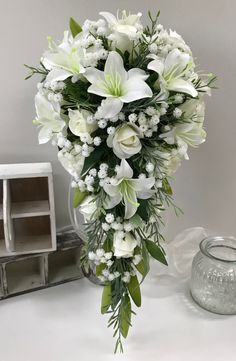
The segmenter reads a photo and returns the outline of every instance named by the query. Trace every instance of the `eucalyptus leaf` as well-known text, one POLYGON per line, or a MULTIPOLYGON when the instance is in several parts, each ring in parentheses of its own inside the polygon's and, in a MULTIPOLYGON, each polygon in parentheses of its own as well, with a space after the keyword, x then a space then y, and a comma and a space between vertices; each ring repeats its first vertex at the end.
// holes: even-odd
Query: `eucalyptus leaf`
POLYGON ((147 249, 151 256, 160 262, 165 265, 168 265, 167 261, 163 252, 159 246, 155 243, 149 240, 146 240, 146 245, 147 249))
POLYGON ((111 304, 111 286, 112 285, 108 284, 104 286, 102 295, 101 308, 101 313, 104 314, 106 313, 109 308, 111 304))
POLYGON ((137 307, 140 307, 141 305, 141 295, 139 282, 137 276, 132 276, 129 283, 128 284, 128 288, 130 295, 137 307))
POLYGON ((121 305, 120 314, 121 321, 120 326, 120 330, 123 337, 126 338, 128 334, 129 328, 131 324, 131 303, 128 295, 127 293, 121 305))
POLYGON ((82 29, 80 25, 71 17, 70 20, 69 24, 71 33, 73 37, 74 37, 81 32, 82 32, 82 29))
POLYGON ((76 188, 74 192, 73 201, 73 207, 76 208, 79 206, 88 194, 87 192, 81 192, 79 188, 76 188))

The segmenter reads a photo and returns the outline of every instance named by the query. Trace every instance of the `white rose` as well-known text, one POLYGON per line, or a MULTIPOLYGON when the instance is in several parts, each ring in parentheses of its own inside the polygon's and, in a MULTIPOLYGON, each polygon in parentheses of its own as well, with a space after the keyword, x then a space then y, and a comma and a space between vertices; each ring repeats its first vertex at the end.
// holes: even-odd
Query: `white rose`
POLYGON ((114 255, 117 257, 128 258, 133 256, 133 252, 136 246, 137 246, 137 242, 135 238, 129 233, 126 233, 124 239, 121 239, 119 233, 120 232, 115 232, 113 242, 114 251, 114 255))
POLYGON ((95 131, 98 127, 96 123, 90 124, 87 122, 87 118, 93 115, 92 114, 92 113, 86 110, 71 110, 70 108, 69 113, 69 127, 72 133, 77 136, 80 136, 86 133, 90 134, 95 131))
POLYGON ((92 217, 97 208, 96 202, 94 196, 88 196, 81 202, 79 210, 82 215, 83 215, 85 222, 91 221, 92 219, 92 217))
POLYGON ((139 138, 140 136, 140 132, 137 126, 125 124, 119 128, 118 128, 114 134, 109 136, 107 140, 107 145, 111 148, 113 148, 113 152, 118 158, 123 159, 129 158, 140 151, 142 146, 139 138))

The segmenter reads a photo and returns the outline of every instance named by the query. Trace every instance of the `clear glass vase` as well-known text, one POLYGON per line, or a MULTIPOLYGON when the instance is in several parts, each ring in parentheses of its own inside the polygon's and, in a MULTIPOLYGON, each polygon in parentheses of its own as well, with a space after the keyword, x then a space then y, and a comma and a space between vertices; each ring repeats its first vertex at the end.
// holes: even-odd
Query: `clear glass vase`
MULTIPOLYGON (((75 208, 73 206, 73 198, 74 190, 71 186, 71 182, 70 181, 68 192, 68 208, 71 224, 75 231, 83 242, 85 244, 87 240, 86 235, 84 224, 84 219, 83 215, 79 212, 79 207, 75 208)), ((90 264, 90 266, 88 270, 84 268, 81 264, 82 271, 85 277, 86 277, 93 283, 100 285, 102 285, 102 282, 96 277, 96 273, 95 266, 93 268, 90 264)))
POLYGON ((236 239, 232 237, 209 237, 200 242, 200 250, 193 259, 191 279, 191 283, 190 285, 192 297, 200 306, 209 311, 220 314, 236 314, 236 239))

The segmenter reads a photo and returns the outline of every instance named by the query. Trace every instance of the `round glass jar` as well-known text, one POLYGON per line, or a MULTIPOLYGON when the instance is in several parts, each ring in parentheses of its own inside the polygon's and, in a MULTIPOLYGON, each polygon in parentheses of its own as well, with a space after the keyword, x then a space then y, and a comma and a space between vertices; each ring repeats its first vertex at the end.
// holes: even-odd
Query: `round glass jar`
POLYGON ((200 306, 209 311, 220 314, 236 314, 236 239, 232 237, 206 237, 200 244, 200 250, 193 259, 192 268, 191 281, 190 286, 192 297, 200 306))

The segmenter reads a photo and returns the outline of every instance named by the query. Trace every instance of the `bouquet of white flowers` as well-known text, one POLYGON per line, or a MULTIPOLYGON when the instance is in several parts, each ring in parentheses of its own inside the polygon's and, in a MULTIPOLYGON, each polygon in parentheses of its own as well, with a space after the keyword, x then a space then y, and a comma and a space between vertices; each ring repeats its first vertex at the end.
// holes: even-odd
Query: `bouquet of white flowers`
POLYGON ((141 14, 128 14, 123 10, 117 17, 107 12, 100 12, 101 18, 96 21, 86 20, 82 27, 73 19, 70 20, 70 31, 65 31, 62 43, 56 43, 49 37, 49 49, 42 55, 40 68, 28 67, 31 72, 29 76, 38 73, 42 75, 35 101, 37 117, 33 122, 39 126, 39 144, 50 142, 58 147, 58 159, 73 178, 72 185, 74 189, 74 207, 79 207, 84 216, 85 228, 87 236, 83 261, 95 264, 96 274, 104 284, 101 308, 101 312, 110 314, 108 325, 114 327, 114 334, 117 338, 115 350, 122 349, 122 337, 126 338, 131 325, 132 301, 136 306, 141 307, 140 284, 149 271, 149 260, 150 256, 162 263, 167 264, 160 231, 162 220, 162 213, 166 206, 173 205, 172 192, 168 179, 178 167, 183 158, 188 159, 188 147, 196 147, 205 141, 206 134, 203 128, 204 114, 204 106, 203 95, 210 92, 214 79, 212 74, 199 76, 196 72, 191 50, 179 34, 171 30, 167 31, 158 22, 159 12, 155 18, 149 13, 151 25, 144 28, 141 22, 141 14))

